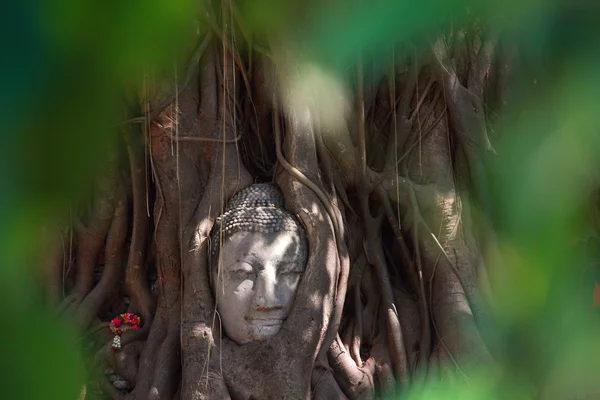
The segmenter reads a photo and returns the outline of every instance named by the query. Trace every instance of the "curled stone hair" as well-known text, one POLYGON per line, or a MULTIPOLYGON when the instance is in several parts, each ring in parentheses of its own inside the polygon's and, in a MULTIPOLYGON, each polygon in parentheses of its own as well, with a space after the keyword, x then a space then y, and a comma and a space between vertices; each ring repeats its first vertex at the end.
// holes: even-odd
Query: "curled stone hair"
POLYGON ((299 244, 300 256, 306 259, 308 248, 305 231, 298 221, 288 210, 284 209, 284 199, 282 193, 275 185, 267 183, 261 183, 252 185, 236 193, 228 203, 224 213, 218 217, 212 229, 211 234, 209 265, 209 274, 212 269, 217 267, 221 241, 220 237, 221 231, 223 242, 236 233, 242 231, 251 232, 274 233, 283 231, 296 233, 300 240, 299 244))

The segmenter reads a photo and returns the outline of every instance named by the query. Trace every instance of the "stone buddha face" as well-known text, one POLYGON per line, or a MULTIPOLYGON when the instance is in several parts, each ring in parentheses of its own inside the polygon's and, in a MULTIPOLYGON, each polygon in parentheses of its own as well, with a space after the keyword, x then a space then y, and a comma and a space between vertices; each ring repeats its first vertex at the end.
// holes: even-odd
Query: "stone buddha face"
POLYGON ((217 309, 225 334, 234 341, 240 344, 263 340, 278 333, 289 313, 294 302, 296 291, 305 268, 307 259, 307 246, 305 236, 301 227, 290 213, 280 207, 283 202, 281 195, 273 185, 256 184, 235 196, 213 230, 211 258, 211 284, 217 303, 217 309), (222 238, 218 233, 217 229, 222 229, 222 238))
POLYGON ((221 269, 214 280, 213 285, 217 301, 217 306, 225 333, 231 339, 241 344, 265 339, 278 333, 292 306, 297 288, 306 263, 306 256, 302 254, 300 238, 296 234, 289 232, 266 233, 241 231, 234 234, 223 243, 222 250, 221 269))

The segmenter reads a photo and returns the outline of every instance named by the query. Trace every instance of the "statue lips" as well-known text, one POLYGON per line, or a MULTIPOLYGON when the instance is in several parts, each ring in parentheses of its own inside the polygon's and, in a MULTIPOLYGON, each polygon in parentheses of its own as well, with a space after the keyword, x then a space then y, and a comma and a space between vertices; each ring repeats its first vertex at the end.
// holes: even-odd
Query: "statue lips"
POLYGON ((276 335, 280 330, 283 324, 284 320, 283 318, 248 318, 247 320, 250 324, 255 333, 257 339, 264 339, 271 336, 276 335))
POLYGON ((276 319, 272 318, 250 318, 248 321, 254 325, 268 327, 274 326, 278 326, 283 324, 284 319, 280 318, 276 319))
POLYGON ((253 332, 254 340, 263 340, 273 336, 277 334, 280 330, 283 324, 284 320, 283 318, 253 318, 247 317, 246 320, 248 323, 250 330, 253 332))

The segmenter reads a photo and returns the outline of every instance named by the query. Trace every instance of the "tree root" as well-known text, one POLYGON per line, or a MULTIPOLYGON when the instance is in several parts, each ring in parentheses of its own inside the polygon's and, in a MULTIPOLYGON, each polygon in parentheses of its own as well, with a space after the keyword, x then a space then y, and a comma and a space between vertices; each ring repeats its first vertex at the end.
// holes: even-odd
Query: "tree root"
POLYGON ((135 387, 130 396, 132 400, 140 400, 148 398, 156 369, 158 353, 166 335, 168 330, 168 312, 166 309, 159 307, 153 321, 152 327, 149 334, 139 359, 138 371, 136 376, 135 387))
POLYGON ((359 186, 363 189, 359 192, 360 207, 365 229, 365 251, 368 262, 375 268, 381 287, 380 287, 386 311, 386 320, 392 346, 392 359, 394 363, 394 370, 400 383, 405 385, 408 381, 408 367, 402 332, 396 307, 395 307, 393 294, 381 241, 381 224, 383 216, 383 211, 374 219, 369 208, 369 201, 370 189, 367 183, 366 148, 365 137, 364 104, 362 63, 359 61, 358 88, 358 141, 359 145, 358 152, 360 162, 357 174, 359 186))
POLYGON ((146 161, 143 152, 144 148, 141 140, 141 131, 129 131, 124 134, 128 154, 132 186, 133 216, 131 242, 125 275, 125 285, 136 311, 138 310, 149 329, 153 316, 153 300, 147 282, 146 256, 149 233, 149 213, 145 200, 148 195, 146 161))
POLYGON ((346 351, 338 335, 332 344, 328 353, 328 358, 337 382, 348 398, 352 400, 357 399, 372 399, 374 396, 374 384, 375 362, 374 358, 369 358, 365 363, 358 367, 346 351))
POLYGON ((155 367, 152 385, 147 398, 150 400, 171 400, 178 388, 181 363, 180 352, 180 332, 179 313, 175 311, 180 307, 174 310, 170 310, 170 319, 167 334, 158 352, 155 367))
POLYGON ((446 263, 441 259, 441 264, 438 268, 434 278, 433 289, 432 311, 437 333, 445 353, 453 359, 462 375, 468 380, 469 373, 491 365, 492 357, 481 337, 475 322, 467 299, 460 283, 450 268, 442 264, 446 263))
POLYGON ((311 398, 317 400, 325 399, 340 400, 348 400, 348 399, 339 386, 335 378, 330 370, 323 367, 317 367, 313 370, 312 377, 312 394, 311 398))
POLYGON ((94 204, 91 217, 84 233, 79 236, 78 240, 76 270, 76 281, 75 286, 70 295, 65 298, 61 307, 64 308, 75 305, 79 305, 92 288, 93 284, 93 274, 98 255, 104 244, 105 238, 109 230, 114 215, 115 203, 115 195, 118 184, 118 170, 119 164, 114 153, 110 153, 107 162, 107 172, 99 178, 94 204))
MULTIPOLYGON (((384 208, 389 223, 392 228, 397 243, 400 245, 401 253, 404 257, 404 264, 409 266, 409 272, 411 277, 416 277, 412 283, 414 287, 418 287, 419 297, 419 311, 421 327, 421 338, 419 344, 419 352, 418 369, 422 371, 426 371, 428 362, 427 360, 431 351, 431 335, 429 309, 428 304, 424 281, 422 263, 419 248, 419 242, 415 239, 415 256, 416 262, 412 262, 408 257, 409 252, 398 222, 394 214, 387 194, 382 185, 378 186, 378 194, 384 208)), ((409 362, 411 352, 407 351, 409 362)), ((404 307, 399 306, 401 311, 404 307)), ((411 323, 406 326, 412 326, 411 323)))
POLYGON ((109 364, 113 367, 115 373, 130 383, 135 385, 138 369, 139 357, 144 347, 144 342, 138 341, 124 346, 120 352, 114 352, 113 350, 111 355, 108 359, 109 364))
POLYGON ((125 248, 124 248, 127 237, 127 225, 128 221, 127 206, 127 199, 121 188, 118 192, 114 214, 109 233, 107 237, 105 249, 105 258, 106 262, 102 276, 100 281, 88 295, 83 300, 77 309, 77 317, 81 326, 86 327, 92 322, 101 307, 110 293, 113 292, 122 275, 122 264, 124 257, 125 248))

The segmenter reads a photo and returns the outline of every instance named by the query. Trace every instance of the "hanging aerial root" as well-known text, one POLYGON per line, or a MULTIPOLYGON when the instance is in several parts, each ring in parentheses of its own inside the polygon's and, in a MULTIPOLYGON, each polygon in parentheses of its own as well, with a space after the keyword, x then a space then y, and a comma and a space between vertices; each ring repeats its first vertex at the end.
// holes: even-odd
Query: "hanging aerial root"
POLYGON ((132 186, 133 214, 131 241, 125 275, 125 285, 135 311, 139 311, 148 329, 144 329, 147 335, 153 316, 153 301, 146 278, 147 274, 146 261, 149 236, 149 212, 146 201, 148 194, 146 161, 144 155, 144 144, 142 140, 142 133, 138 130, 129 130, 124 135, 129 161, 132 186))
POLYGON ((386 166, 393 165, 397 158, 397 149, 404 148, 406 140, 408 139, 412 123, 409 119, 410 106, 416 86, 419 73, 419 66, 415 64, 415 68, 410 68, 405 83, 404 88, 400 94, 398 101, 398 109, 395 108, 396 101, 393 98, 395 95, 395 77, 396 73, 393 69, 390 74, 394 88, 392 94, 392 114, 394 115, 393 126, 393 130, 388 145, 386 155, 386 166))
POLYGON ((366 147, 365 132, 365 113, 362 68, 362 60, 358 61, 358 99, 357 103, 358 125, 358 156, 359 160, 357 174, 360 190, 358 194, 365 231, 365 250, 368 262, 374 267, 379 280, 386 313, 386 319, 392 349, 392 358, 394 365, 394 370, 400 383, 404 384, 408 383, 408 367, 406 353, 400 324, 387 268, 381 240, 381 224, 383 216, 383 211, 373 218, 369 206, 369 196, 372 189, 367 183, 366 147))
POLYGON ((80 234, 78 240, 76 270, 76 281, 75 286, 71 294, 65 298, 60 308, 64 309, 70 305, 78 305, 92 289, 94 271, 99 253, 102 248, 113 219, 116 202, 115 196, 119 182, 118 172, 119 164, 114 153, 110 153, 106 163, 108 171, 100 176, 96 187, 94 203, 91 216, 84 233, 80 234))
POLYGON ((431 351, 431 334, 429 309, 423 274, 423 270, 418 241, 415 241, 416 255, 416 262, 412 262, 409 257, 409 250, 400 228, 399 223, 392 209, 387 193, 381 184, 378 188, 379 198, 384 208, 389 223, 393 230, 396 241, 399 245, 403 256, 404 263, 409 269, 409 274, 413 279, 413 286, 418 288, 419 296, 419 302, 418 304, 422 330, 419 351, 418 369, 426 371, 428 362, 427 361, 431 351))

